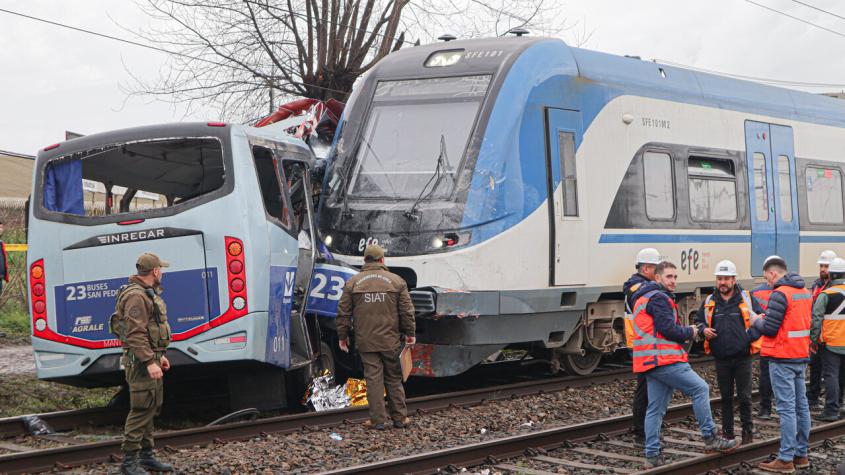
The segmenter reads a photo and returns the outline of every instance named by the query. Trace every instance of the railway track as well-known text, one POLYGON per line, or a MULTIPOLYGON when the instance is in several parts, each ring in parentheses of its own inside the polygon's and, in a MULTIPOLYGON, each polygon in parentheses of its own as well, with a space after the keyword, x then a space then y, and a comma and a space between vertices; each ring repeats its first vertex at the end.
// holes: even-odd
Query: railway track
MULTIPOLYGON (((165 432, 156 435, 157 444, 162 447, 168 446, 174 448, 207 444, 216 441, 241 440, 265 433, 281 434, 363 421, 368 418, 367 407, 352 407, 338 410, 297 414, 265 418, 257 420, 165 432)), ((425 413, 455 406, 469 406, 491 401, 594 385, 633 378, 630 368, 605 369, 588 377, 578 376, 556 377, 412 398, 408 400, 408 411, 425 413)), ((120 440, 108 440, 91 443, 77 443, 63 447, 35 450, 25 450, 0 456, 0 473, 34 472, 83 464, 107 461, 120 451, 120 440)), ((81 424, 100 423, 112 423, 123 413, 116 413, 114 409, 91 410, 41 414, 42 418, 58 430, 70 429, 81 424)), ((0 419, 0 434, 9 435, 20 434, 24 425, 21 417, 0 419)), ((699 365, 710 363, 710 359, 702 358, 693 363, 699 365)))
MULTIPOLYGON (((755 420, 758 441, 742 446, 731 454, 706 454, 694 419, 691 403, 670 407, 664 420, 663 441, 663 455, 669 459, 667 465, 646 470, 642 449, 633 443, 629 431, 631 416, 622 416, 565 427, 545 430, 463 446, 325 472, 326 475, 379 474, 393 474, 398 473, 425 474, 466 468, 475 473, 487 468, 500 472, 527 475, 552 475, 552 470, 562 467, 570 474, 618 473, 623 474, 672 474, 691 475, 729 473, 758 473, 754 468, 755 462, 766 460, 777 451, 780 443, 778 420, 755 420)), ((845 437, 845 420, 822 424, 814 420, 810 438, 811 447, 827 446, 845 450, 845 445, 837 445, 830 440, 845 437)), ((714 411, 721 399, 710 399, 714 411)), ((812 468, 805 473, 814 473, 812 468)))
MULTIPOLYGON (((3 440, 26 435, 30 433, 25 421, 25 417, 34 416, 45 422, 56 432, 65 432, 84 427, 96 427, 122 425, 128 409, 123 406, 115 406, 53 412, 0 418, 0 450, 3 440)), ((488 370, 474 377, 483 381, 493 381, 495 387, 488 382, 483 386, 471 383, 452 377, 452 381, 444 382, 443 386, 454 384, 463 390, 477 389, 494 391, 499 387, 509 387, 524 382, 527 387, 534 383, 541 385, 546 381, 568 384, 564 382, 581 378, 585 384, 598 384, 616 379, 630 378, 630 365, 612 364, 600 368, 597 372, 589 376, 571 376, 539 379, 539 375, 525 376, 530 379, 520 381, 513 378, 503 384, 502 379, 488 370)), ((406 386, 407 394, 431 395, 439 393, 437 385, 417 385, 406 386)), ((190 406, 182 402, 173 412, 180 412, 190 406)), ((711 360, 707 358, 700 358, 698 365, 711 360)))

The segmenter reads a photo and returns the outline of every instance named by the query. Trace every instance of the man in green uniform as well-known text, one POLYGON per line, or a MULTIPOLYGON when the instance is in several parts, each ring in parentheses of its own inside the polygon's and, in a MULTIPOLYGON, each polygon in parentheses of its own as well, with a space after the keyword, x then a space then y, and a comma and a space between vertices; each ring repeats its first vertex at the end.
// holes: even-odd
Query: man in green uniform
POLYGON ((390 272, 384 264, 384 251, 379 245, 369 245, 364 254, 365 263, 360 273, 349 279, 345 285, 338 306, 336 325, 340 350, 349 352, 349 333, 354 329, 357 349, 362 359, 367 386, 367 395, 370 417, 369 426, 382 431, 387 418, 384 400, 384 391, 386 386, 390 412, 394 427, 403 428, 409 423, 402 380, 402 372, 399 357, 401 349, 400 332, 405 335, 405 343, 412 346, 415 342, 414 307, 405 281, 397 275, 390 272))
POLYGON ((164 354, 170 341, 171 333, 167 320, 167 308, 161 297, 162 268, 170 265, 152 253, 144 253, 136 261, 137 274, 129 277, 129 283, 121 288, 118 293, 115 310, 110 322, 112 330, 119 336, 123 349, 122 362, 130 394, 130 410, 126 420, 122 448, 125 454, 121 472, 127 475, 146 475, 148 470, 156 472, 171 472, 173 467, 154 459, 153 420, 160 412, 163 401, 163 371, 169 370, 170 363, 164 354))

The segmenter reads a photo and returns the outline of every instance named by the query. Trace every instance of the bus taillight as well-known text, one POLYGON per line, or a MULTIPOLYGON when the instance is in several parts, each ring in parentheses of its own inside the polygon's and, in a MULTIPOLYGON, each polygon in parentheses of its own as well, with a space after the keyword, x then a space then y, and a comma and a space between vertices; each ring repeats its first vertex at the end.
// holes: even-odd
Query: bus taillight
POLYGON ((243 242, 237 238, 231 237, 226 237, 225 240, 227 276, 227 280, 229 293, 229 300, 231 307, 230 312, 234 311, 233 319, 248 313, 245 269, 243 242))
POLYGON ((38 336, 47 329, 46 299, 45 290, 44 260, 40 259, 32 264, 30 268, 30 300, 32 307, 33 329, 34 335, 38 336))

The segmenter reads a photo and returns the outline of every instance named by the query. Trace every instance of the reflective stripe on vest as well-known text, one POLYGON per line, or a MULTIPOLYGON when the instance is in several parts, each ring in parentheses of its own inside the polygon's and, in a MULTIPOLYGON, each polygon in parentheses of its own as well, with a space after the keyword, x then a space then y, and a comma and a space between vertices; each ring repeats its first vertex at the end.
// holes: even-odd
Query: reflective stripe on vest
POLYGON ((785 296, 787 304, 783 320, 777 334, 772 337, 763 335, 761 356, 785 359, 801 359, 809 357, 811 316, 812 312, 812 295, 807 289, 785 286, 781 286, 774 292, 779 292, 785 296))
POLYGON ((787 334, 788 338, 798 338, 809 337, 810 333, 810 330, 791 330, 793 331, 788 331, 787 334))
MULTIPOLYGON (((750 317, 753 312, 753 307, 750 294, 746 291, 742 290, 741 295, 743 302, 739 303, 739 308, 744 321, 746 331, 750 326, 750 317)), ((712 294, 706 298, 704 307, 707 326, 713 328, 712 320, 715 310, 715 302, 712 294)), ((750 353, 753 354, 759 353, 762 343, 761 339, 757 339, 750 344, 750 353)), ((705 339, 704 344, 705 353, 710 355, 710 348, 709 341, 705 339)))
POLYGON ((845 308, 845 285, 839 284, 824 290, 823 293, 828 294, 828 299, 823 320, 819 341, 826 343, 831 346, 840 347, 845 346, 845 314, 842 313, 845 308), (831 302, 831 298, 841 298, 841 303, 835 300, 831 302), (835 304, 835 308, 831 309, 835 304))
MULTIPOLYGON (((647 306, 651 298, 662 291, 655 290, 647 293, 639 298, 636 303, 632 328, 635 334, 633 349, 633 370, 638 373, 645 372, 655 367, 688 361, 688 356, 681 344, 667 339, 654 328, 654 318, 646 312, 647 306)), ((668 299, 673 311, 676 323, 680 323, 677 311, 677 305, 670 297, 663 295, 668 299)))
MULTIPOLYGON (((633 348, 633 342, 635 337, 635 333, 633 327, 633 323, 635 312, 632 312, 629 306, 629 300, 628 295, 625 295, 625 316, 624 326, 626 346, 629 348, 633 348)), ((628 289, 632 297, 643 283, 636 283, 628 289)))

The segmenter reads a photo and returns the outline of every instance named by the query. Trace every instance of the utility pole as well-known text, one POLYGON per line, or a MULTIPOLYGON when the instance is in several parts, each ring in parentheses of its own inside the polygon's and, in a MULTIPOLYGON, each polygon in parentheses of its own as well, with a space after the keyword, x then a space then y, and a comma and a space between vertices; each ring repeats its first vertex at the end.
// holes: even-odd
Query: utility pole
POLYGON ((275 107, 274 88, 273 81, 276 77, 269 75, 265 75, 253 74, 253 77, 258 78, 264 80, 268 88, 269 92, 269 114, 273 114, 275 111, 275 107))

